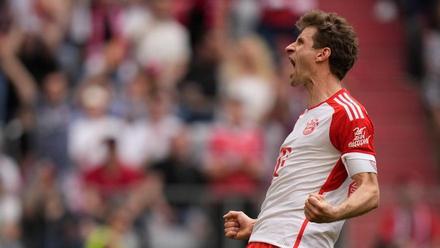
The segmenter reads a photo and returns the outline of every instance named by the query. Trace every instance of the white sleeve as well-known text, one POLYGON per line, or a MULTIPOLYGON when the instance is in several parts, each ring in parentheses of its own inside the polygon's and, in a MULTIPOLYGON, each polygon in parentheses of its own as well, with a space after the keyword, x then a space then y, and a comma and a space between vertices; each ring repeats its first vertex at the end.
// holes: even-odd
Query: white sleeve
POLYGON ((374 156, 369 154, 353 152, 354 153, 347 153, 342 156, 342 161, 350 177, 351 177, 359 173, 366 172, 368 172, 377 173, 376 160, 374 156))

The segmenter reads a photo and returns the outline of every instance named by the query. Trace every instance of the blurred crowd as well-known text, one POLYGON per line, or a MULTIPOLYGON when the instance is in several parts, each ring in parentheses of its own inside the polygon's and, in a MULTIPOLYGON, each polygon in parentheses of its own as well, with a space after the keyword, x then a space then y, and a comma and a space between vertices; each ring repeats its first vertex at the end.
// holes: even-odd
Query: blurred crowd
MULTIPOLYGON (((284 47, 295 38, 294 22, 305 11, 319 7, 315 0, 0 0, 0 248, 55 248, 59 247, 114 248, 155 248, 240 247, 240 243, 223 239, 221 216, 229 209, 242 209, 255 218, 261 199, 270 180, 280 144, 305 106, 304 92, 286 84, 290 63, 282 55, 284 47)), ((428 1, 397 1, 398 6, 405 6, 409 38, 420 38, 420 61, 412 59, 408 62, 419 63, 423 70, 412 72, 422 83, 428 105, 440 128, 440 3, 436 5, 436 15, 426 15, 428 1), (423 25, 423 35, 411 35, 412 25, 423 25)), ((391 227, 385 223, 380 244, 391 239, 391 227)))
MULTIPOLYGON (((440 104, 440 0, 376 0, 375 11, 377 20, 384 22, 394 21, 399 18, 403 24, 405 39, 405 67, 408 78, 421 93, 431 124, 429 128, 432 132, 433 143, 437 143, 434 149, 440 163, 440 104)), ((393 189, 390 195, 385 195, 386 203, 382 213, 382 218, 380 223, 375 247, 380 248, 409 247, 440 247, 440 235, 439 194, 438 186, 428 187, 422 178, 418 177, 415 170, 412 178, 399 178, 392 187, 393 189)))
POLYGON ((433 130, 438 142, 438 148, 440 148, 440 1, 436 0, 378 0, 376 4, 376 12, 378 19, 385 22, 395 20, 398 16, 402 18, 405 33, 406 51, 406 70, 410 80, 416 83, 422 93, 428 113, 431 118, 433 130))
POLYGON ((317 6, 317 2, 310 0, 281 1, 265 0, 260 1, 246 0, 227 1, 207 0, 0 0, 0 121, 1 125, 0 172, 0 248, 43 247, 132 248, 139 247, 165 248, 230 247, 238 244, 222 239, 222 214, 229 208, 245 209, 254 217, 263 192, 270 180, 279 145, 304 107, 304 95, 301 89, 291 89, 285 80, 289 63, 280 55, 287 44, 295 38, 294 22, 302 13, 317 6))
POLYGON ((440 206, 439 197, 439 192, 437 188, 430 188, 425 186, 420 178, 412 177, 414 178, 400 178, 387 190, 381 190, 382 199, 381 219, 377 226, 377 234, 375 248, 435 248, 440 247, 440 216, 438 210, 440 206))

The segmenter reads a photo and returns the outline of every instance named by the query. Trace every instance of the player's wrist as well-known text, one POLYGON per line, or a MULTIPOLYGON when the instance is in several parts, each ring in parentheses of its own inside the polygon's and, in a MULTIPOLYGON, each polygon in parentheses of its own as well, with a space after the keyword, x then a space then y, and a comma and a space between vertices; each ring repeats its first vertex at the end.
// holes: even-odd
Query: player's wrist
POLYGON ((254 225, 255 225, 256 221, 256 219, 250 218, 250 221, 248 227, 249 227, 248 230, 248 239, 252 233, 254 225))
POLYGON ((344 207, 341 205, 337 205, 339 206, 334 206, 332 212, 332 222, 334 221, 338 221, 344 219, 344 210, 343 212, 344 207))

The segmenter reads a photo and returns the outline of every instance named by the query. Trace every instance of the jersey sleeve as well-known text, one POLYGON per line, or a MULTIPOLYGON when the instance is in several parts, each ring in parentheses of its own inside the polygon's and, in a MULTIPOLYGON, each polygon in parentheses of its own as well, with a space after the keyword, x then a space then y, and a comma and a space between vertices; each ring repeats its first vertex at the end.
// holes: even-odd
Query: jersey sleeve
POLYGON ((349 153, 358 153, 375 156, 374 139, 374 128, 372 123, 369 117, 365 113, 363 118, 351 119, 346 115, 344 111, 339 112, 334 114, 331 125, 330 132, 330 139, 335 148, 341 152, 342 156, 349 153))
POLYGON ((363 112, 361 116, 359 113, 356 119, 352 116, 348 116, 346 111, 338 111, 333 116, 330 131, 330 139, 332 143, 341 153, 341 159, 350 177, 356 174, 364 172, 370 172, 377 173, 374 143, 374 127, 366 112, 363 112))

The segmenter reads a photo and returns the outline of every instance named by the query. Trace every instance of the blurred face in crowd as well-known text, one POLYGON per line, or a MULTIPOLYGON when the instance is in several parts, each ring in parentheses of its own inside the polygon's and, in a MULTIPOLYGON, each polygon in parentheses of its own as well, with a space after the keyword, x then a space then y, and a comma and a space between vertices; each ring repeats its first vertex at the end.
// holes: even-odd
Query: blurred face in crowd
POLYGON ((222 50, 221 38, 217 36, 219 36, 218 32, 210 31, 208 31, 204 36, 199 46, 196 46, 196 55, 198 55, 200 59, 205 61, 216 62, 220 59, 222 50))
POLYGON ((44 83, 44 90, 46 98, 50 103, 55 104, 62 102, 66 95, 67 87, 67 81, 65 77, 62 73, 58 72, 50 74, 45 78, 44 83))
POLYGON ((81 101, 84 108, 89 118, 97 118, 101 117, 105 115, 110 101, 110 93, 104 88, 100 86, 96 85, 90 85, 85 88, 81 94, 81 101))
POLYGON ((236 99, 229 99, 226 104, 227 117, 230 122, 231 123, 235 125, 239 125, 242 123, 243 119, 243 104, 240 100, 236 99))
POLYGON ((299 86, 307 84, 310 80, 315 70, 316 58, 319 49, 312 48, 314 44, 313 37, 317 31, 315 27, 307 27, 301 32, 296 41, 287 46, 285 50, 292 65, 292 69, 290 75, 290 84, 293 86, 299 86))
POLYGON ((168 98, 163 94, 165 93, 159 93, 159 94, 155 96, 150 99, 148 99, 147 104, 148 114, 151 121, 158 121, 160 120, 169 113, 170 109, 170 104, 171 104, 168 98))
MULTIPOLYGON (((178 132, 178 134, 174 137, 173 137, 171 145, 172 147, 172 151, 175 157, 179 159, 185 159, 189 156, 191 147, 190 137, 187 130, 183 129, 178 132)), ((182 163, 185 164, 187 163, 182 163)))
POLYGON ((138 73, 133 79, 130 84, 128 84, 127 92, 131 100, 136 100, 141 99, 145 100, 147 96, 148 92, 150 92, 152 87, 151 84, 150 80, 146 75, 142 73, 138 73))

